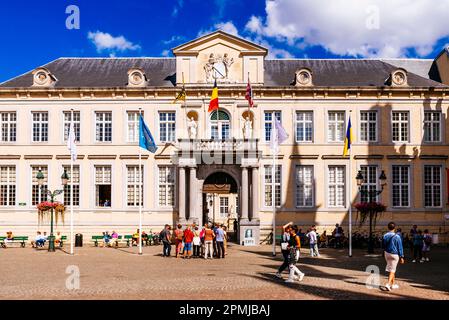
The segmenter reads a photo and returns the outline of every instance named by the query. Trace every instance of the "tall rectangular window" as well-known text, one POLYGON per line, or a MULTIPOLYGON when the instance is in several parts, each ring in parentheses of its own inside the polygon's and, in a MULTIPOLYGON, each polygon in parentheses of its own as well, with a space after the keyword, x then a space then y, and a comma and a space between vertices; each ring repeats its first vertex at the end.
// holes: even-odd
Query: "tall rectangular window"
POLYGON ((0 166, 0 206, 16 206, 16 166, 0 166))
POLYGON ((47 142, 48 140, 48 112, 32 112, 32 116, 33 138, 33 142, 47 142))
MULTIPOLYGON (((75 134, 75 139, 78 143, 80 140, 80 112, 78 111, 74 111, 73 114, 73 122, 75 134)), ((64 141, 67 141, 68 139, 70 124, 72 120, 72 114, 69 110, 68 112, 64 112, 64 141)))
POLYGON ((364 165, 360 167, 364 179, 364 183, 361 187, 362 192, 360 194, 361 202, 373 202, 377 201, 377 196, 374 194, 377 189, 377 180, 378 182, 377 166, 373 165, 364 165))
POLYGON ((345 133, 345 112, 343 111, 329 111, 328 114, 328 142, 342 142, 344 141, 345 133))
POLYGON ((267 142, 271 141, 271 131, 273 126, 273 122, 274 116, 280 123, 281 121, 281 111, 268 111, 264 113, 264 123, 265 141, 267 142))
POLYGON ((228 217, 229 209, 229 197, 223 196, 221 197, 220 198, 220 217, 222 218, 226 218, 228 217))
POLYGON ((159 115, 159 120, 160 138, 160 142, 174 142, 176 138, 175 132, 176 126, 176 113, 174 112, 160 112, 159 115))
POLYGON ((95 112, 96 120, 96 142, 111 142, 112 140, 112 112, 95 112))
POLYGON ((175 179, 175 170, 173 166, 159 166, 159 184, 158 188, 159 194, 159 206, 166 207, 170 207, 174 206, 175 179))
POLYGON ((409 140, 409 112, 401 112, 396 111, 392 112, 392 138, 393 142, 408 142, 409 140))
POLYGON ((312 142, 313 138, 313 112, 307 112, 300 111, 296 112, 296 124, 295 122, 296 130, 296 142, 312 142))
MULTIPOLYGON (((128 111, 127 114, 127 142, 133 143, 139 141, 139 112, 132 111, 128 111)), ((143 112, 142 115, 143 117, 143 112)))
POLYGON ((31 191, 32 197, 32 205, 34 206, 40 203, 40 202, 47 201, 48 178, 48 167, 46 166, 32 166, 32 193, 31 191), (39 186, 38 181, 36 177, 39 171, 40 169, 44 177, 43 181, 42 186, 39 186))
POLYGON ((71 166, 69 165, 64 165, 62 170, 66 170, 66 171, 70 178, 70 180, 67 185, 64 186, 64 204, 68 206, 69 205, 70 205, 71 194, 70 189, 71 189, 71 185, 73 185, 73 206, 79 206, 80 204, 80 169, 78 165, 74 165, 73 168, 73 172, 71 172, 71 166))
POLYGON ((112 170, 111 166, 95 166, 95 177, 96 199, 96 207, 111 207, 112 201, 111 197, 112 193, 111 194, 112 188, 112 170))
POLYGON ((393 175, 392 188, 393 188, 392 193, 393 207, 409 207, 410 203, 409 201, 410 195, 410 170, 409 166, 399 165, 393 165, 392 168, 392 177, 393 175))
MULTIPOLYGON (((272 194, 273 181, 272 172, 272 165, 264 165, 264 183, 265 205, 267 207, 273 207, 272 194)), ((275 170, 274 188, 275 194, 275 205, 280 208, 281 205, 281 175, 282 169, 281 165, 276 165, 275 170)))
POLYGON ((375 111, 362 111, 360 114, 360 141, 365 142, 376 142, 377 140, 377 112, 375 111))
POLYGON ((16 142, 16 131, 17 125, 16 123, 17 119, 16 112, 1 112, 0 114, 1 128, 1 142, 16 142))
POLYGON ((439 112, 430 112, 430 111, 424 113, 424 141, 427 142, 441 142, 441 113, 439 112))
POLYGON ((127 206, 131 207, 135 207, 139 206, 139 200, 140 198, 140 204, 143 205, 143 176, 141 185, 141 170, 139 170, 139 166, 133 165, 129 165, 131 166, 127 166, 127 206))
POLYGON ((313 207, 314 191, 314 183, 313 170, 313 166, 296 166, 296 207, 313 207))
POLYGON ((328 207, 345 207, 345 166, 328 166, 328 207))
POLYGON ((433 165, 425 165, 424 168, 424 207, 441 207, 441 192, 442 188, 441 183, 442 178, 441 177, 441 167, 433 165))

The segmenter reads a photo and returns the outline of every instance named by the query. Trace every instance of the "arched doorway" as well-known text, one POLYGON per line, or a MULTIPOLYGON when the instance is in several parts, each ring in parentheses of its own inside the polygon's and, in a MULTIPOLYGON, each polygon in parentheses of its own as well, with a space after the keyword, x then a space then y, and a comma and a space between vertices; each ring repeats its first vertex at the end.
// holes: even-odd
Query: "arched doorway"
POLYGON ((239 189, 238 184, 234 178, 229 174, 225 172, 220 171, 211 174, 204 180, 203 189, 203 223, 218 223, 226 226, 228 230, 229 239, 236 240, 239 211, 239 189))

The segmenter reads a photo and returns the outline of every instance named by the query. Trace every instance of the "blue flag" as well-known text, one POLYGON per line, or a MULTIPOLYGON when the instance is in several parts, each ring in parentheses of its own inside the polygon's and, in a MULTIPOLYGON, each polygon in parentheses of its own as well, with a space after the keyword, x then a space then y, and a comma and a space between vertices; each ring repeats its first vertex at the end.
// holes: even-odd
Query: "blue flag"
POLYGON ((150 131, 144 121, 141 115, 140 114, 139 129, 139 146, 153 153, 157 152, 157 147, 155 143, 154 139, 150 131))

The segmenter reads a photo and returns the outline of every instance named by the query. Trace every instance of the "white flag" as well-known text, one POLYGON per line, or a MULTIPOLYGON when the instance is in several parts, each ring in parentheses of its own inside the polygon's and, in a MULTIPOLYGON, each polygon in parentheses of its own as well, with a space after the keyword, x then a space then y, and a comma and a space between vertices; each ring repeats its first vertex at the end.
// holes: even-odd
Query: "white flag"
POLYGON ((273 127, 271 131, 271 135, 270 148, 274 154, 277 154, 279 149, 279 145, 287 139, 289 135, 288 135, 286 131, 282 126, 279 120, 275 119, 274 127, 273 127))
POLYGON ((67 146, 70 152, 72 160, 75 161, 77 158, 77 152, 75 140, 76 140, 74 128, 73 123, 71 122, 69 130, 69 133, 67 142, 67 146))

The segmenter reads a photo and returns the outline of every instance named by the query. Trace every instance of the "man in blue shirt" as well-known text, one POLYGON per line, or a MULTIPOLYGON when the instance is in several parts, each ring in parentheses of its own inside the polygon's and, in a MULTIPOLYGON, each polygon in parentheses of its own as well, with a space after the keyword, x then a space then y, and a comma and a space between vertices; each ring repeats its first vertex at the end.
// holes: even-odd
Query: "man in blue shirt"
POLYGON ((388 291, 390 291, 393 289, 399 289, 398 285, 394 283, 395 281, 395 275, 398 262, 402 264, 404 263, 404 258, 402 240, 400 236, 395 232, 396 226, 394 222, 390 222, 388 225, 389 232, 383 236, 383 243, 384 255, 387 265, 386 270, 389 274, 388 282, 385 286, 388 291))
POLYGON ((224 243, 224 234, 223 225, 220 225, 216 231, 216 235, 217 251, 217 258, 225 258, 224 243))

